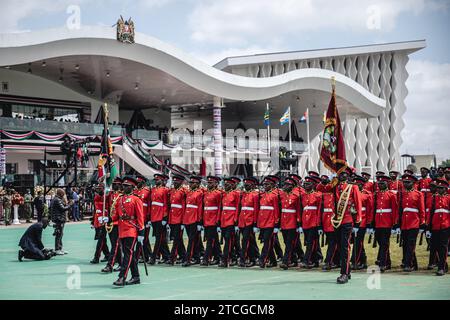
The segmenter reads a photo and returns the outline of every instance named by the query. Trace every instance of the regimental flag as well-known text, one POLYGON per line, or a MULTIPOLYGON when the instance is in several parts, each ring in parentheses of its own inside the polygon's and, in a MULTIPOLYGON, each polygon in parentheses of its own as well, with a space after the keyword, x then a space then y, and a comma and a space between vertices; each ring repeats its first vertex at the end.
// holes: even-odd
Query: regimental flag
POLYGON ((100 181, 106 179, 107 185, 111 185, 113 180, 117 176, 118 172, 115 163, 113 155, 113 149, 108 126, 108 111, 107 106, 105 103, 102 107, 102 121, 104 125, 101 142, 101 149, 97 169, 98 167, 98 180, 100 181))
POLYGON ((309 117, 308 112, 308 111, 307 109, 301 118, 300 118, 299 122, 302 123, 306 123, 307 121, 308 115, 309 117))
POLYGON ((270 124, 270 113, 268 105, 267 108, 264 114, 264 122, 265 126, 269 126, 270 124))
POLYGON ((290 122, 290 107, 288 107, 288 108, 280 119, 280 124, 282 125, 286 124, 290 122))
POLYGON ((326 168, 338 174, 345 170, 347 166, 345 148, 341 123, 336 103, 335 91, 333 87, 331 99, 327 110, 321 150, 320 157, 326 168))

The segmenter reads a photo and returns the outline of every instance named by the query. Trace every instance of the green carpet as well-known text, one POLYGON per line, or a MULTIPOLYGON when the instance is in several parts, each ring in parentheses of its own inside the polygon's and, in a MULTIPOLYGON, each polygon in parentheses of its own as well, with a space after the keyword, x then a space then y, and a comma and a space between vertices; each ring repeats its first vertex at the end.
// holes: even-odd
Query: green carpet
MULTIPOLYGON (((64 247, 70 254, 45 261, 17 261, 17 243, 25 228, 0 229, 0 299, 180 299, 407 299, 450 299, 450 275, 436 277, 432 271, 421 271, 417 273, 407 274, 397 270, 380 275, 380 289, 368 289, 367 282, 370 275, 363 271, 353 272, 351 281, 345 285, 339 285, 335 283, 339 271, 325 272, 317 270, 310 271, 294 269, 286 271, 279 269, 241 269, 234 267, 224 270, 213 267, 206 268, 197 266, 188 267, 157 265, 149 267, 149 277, 145 276, 143 265, 140 265, 141 285, 118 288, 111 286, 118 274, 100 274, 103 264, 93 265, 88 263, 92 257, 95 245, 92 231, 87 224, 68 224, 65 230, 64 247), (68 268, 80 269, 80 289, 69 289, 70 285, 76 283, 72 275, 68 273, 68 268)), ((44 243, 48 248, 53 246, 52 227, 44 231, 44 243)), ((426 253, 422 251, 421 256, 425 257, 426 253)))

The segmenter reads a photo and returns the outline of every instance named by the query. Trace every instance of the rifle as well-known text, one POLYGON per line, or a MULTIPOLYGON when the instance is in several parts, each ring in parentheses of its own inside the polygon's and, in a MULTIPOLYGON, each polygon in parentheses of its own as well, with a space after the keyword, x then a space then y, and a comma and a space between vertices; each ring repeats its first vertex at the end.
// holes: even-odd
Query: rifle
MULTIPOLYGON (((374 211, 372 225, 374 231, 375 231, 376 225, 376 220, 377 202, 377 192, 375 189, 374 194, 374 211)), ((376 248, 377 247, 377 243, 376 234, 375 232, 372 248, 376 248)), ((371 234, 369 237, 369 244, 371 240, 371 234)))
POLYGON ((423 236, 425 231, 421 233, 419 242, 419 246, 421 246, 423 242, 423 236))
MULTIPOLYGON (((399 194, 399 222, 400 228, 402 223, 403 207, 403 203, 402 205, 403 197, 403 191, 400 191, 399 194)), ((402 240, 403 236, 398 234, 397 233, 396 240, 396 241, 399 245, 399 247, 402 247, 402 240)))
MULTIPOLYGON (((430 214, 430 220, 428 225, 428 229, 431 233, 432 229, 432 223, 434 215, 436 208, 436 201, 435 194, 433 194, 432 197, 432 206, 430 214)), ((427 241, 428 243, 427 247, 427 251, 430 251, 431 249, 431 241, 427 241)))
MULTIPOLYGON (((322 192, 322 201, 320 221, 322 221, 323 217, 324 209, 324 197, 322 192)), ((321 247, 324 247, 324 231, 321 236, 321 247)), ((323 223, 322 224, 323 226, 323 223)))

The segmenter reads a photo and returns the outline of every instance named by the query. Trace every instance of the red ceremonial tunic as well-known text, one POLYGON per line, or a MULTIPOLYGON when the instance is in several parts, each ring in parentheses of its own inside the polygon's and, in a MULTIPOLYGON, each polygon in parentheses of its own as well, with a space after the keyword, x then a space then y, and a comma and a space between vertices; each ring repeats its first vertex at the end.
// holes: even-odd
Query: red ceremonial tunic
POLYGON ((288 193, 283 191, 280 192, 281 206, 281 229, 283 230, 296 229, 300 221, 300 214, 299 195, 293 192, 288 193))
POLYGON ((367 228, 368 218, 372 213, 373 211, 373 193, 369 191, 364 189, 362 190, 364 191, 360 192, 362 204, 361 213, 361 218, 360 227, 363 228, 367 228))
POLYGON ((322 204, 323 208, 322 223, 322 227, 324 232, 334 232, 335 230, 331 222, 331 220, 334 214, 335 208, 335 201, 334 194, 329 192, 327 192, 322 194, 323 200, 322 204))
POLYGON ((178 189, 172 188, 169 192, 169 200, 170 206, 168 222, 170 224, 181 224, 182 222, 183 213, 186 207, 186 189, 182 187, 178 189))
POLYGON ((240 190, 234 190, 232 191, 223 193, 222 204, 220 215, 220 227, 223 228, 230 226, 237 226, 239 209, 240 201, 240 190))
POLYGON ((401 180, 397 180, 393 181, 391 180, 388 184, 388 189, 394 192, 395 193, 397 193, 403 190, 403 184, 401 180))
POLYGON ((372 193, 375 191, 375 183, 371 181, 366 181, 368 182, 365 182, 363 186, 363 190, 366 190, 372 193))
POLYGON ((376 196, 374 194, 374 200, 376 197, 376 203, 374 203, 374 210, 372 210, 370 214, 371 218, 367 221, 371 223, 374 219, 373 214, 376 208, 375 224, 374 227, 377 228, 391 228, 398 223, 398 205, 397 196, 394 192, 389 190, 383 191, 379 190, 381 191, 377 191, 376 196))
POLYGON ((332 187, 331 183, 326 184, 319 183, 316 187, 316 191, 321 192, 332 192, 333 186, 332 187))
POLYGON ((209 190, 205 191, 203 199, 203 215, 202 220, 205 227, 213 226, 217 226, 220 218, 220 214, 223 192, 224 191, 216 189, 216 190, 209 191, 209 190))
POLYGON ((116 203, 115 213, 112 217, 113 221, 118 221, 119 234, 119 238, 124 238, 131 237, 136 238, 140 230, 144 229, 144 220, 145 220, 142 201, 134 195, 123 195, 116 203))
MULTIPOLYGON (((117 199, 121 197, 123 195, 119 192, 115 191, 111 191, 108 195, 108 204, 111 211, 112 211, 114 210, 112 209, 116 207, 115 206, 113 207, 113 204, 115 200, 116 200, 116 204, 118 200, 115 199, 117 199)), ((114 221, 113 224, 114 225, 118 225, 118 221, 114 221)), ((110 215, 112 217, 114 213, 115 212, 111 212, 110 215)))
POLYGON ((292 192, 296 193, 299 196, 303 195, 304 193, 305 195, 305 191, 303 187, 299 186, 296 187, 292 189, 294 190, 292 192))
POLYGON ((94 199, 94 207, 95 211, 93 219, 93 224, 95 228, 98 228, 104 225, 98 222, 98 217, 106 217, 109 210, 108 201, 107 201, 105 206, 105 210, 103 212, 103 201, 104 197, 103 195, 95 194, 94 199))
POLYGON ((431 200, 426 204, 430 206, 427 208, 429 213, 427 216, 427 224, 429 225, 430 218, 432 214, 432 229, 433 231, 446 229, 450 227, 450 198, 447 194, 443 195, 436 194, 431 197, 431 200), (434 215, 432 210, 434 201, 434 215))
POLYGON ((188 190, 186 194, 186 209, 183 216, 182 220, 182 224, 187 225, 195 223, 200 222, 203 215, 203 195, 204 191, 199 188, 195 190, 188 190))
POLYGON ((409 191, 405 190, 399 197, 399 201, 401 197, 401 203, 400 205, 403 210, 402 217, 401 216, 402 221, 400 222, 402 230, 417 229, 419 228, 419 226, 425 223, 425 203, 423 193, 419 191, 415 190, 409 191))
POLYGON ((256 223, 259 211, 259 191, 252 191, 248 192, 244 191, 243 190, 241 198, 241 208, 238 221, 238 227, 243 228, 249 226, 255 225, 256 223))
POLYGON ((151 197, 150 212, 151 222, 158 222, 163 220, 163 218, 167 217, 169 209, 168 204, 168 200, 169 188, 161 186, 160 187, 156 187, 152 189, 151 193, 151 197))
MULTIPOLYGON (((351 185, 351 189, 349 198, 347 206, 342 220, 341 225, 346 224, 360 223, 362 218, 362 202, 360 193, 359 189, 357 185, 351 185), (356 211, 355 216, 355 222, 352 213, 352 209, 356 211)), ((336 186, 335 190, 335 194, 336 202, 338 203, 341 195, 348 185, 348 183, 340 183, 336 186)))
POLYGON ((301 198, 301 214, 300 218, 302 229, 308 229, 320 226, 321 215, 322 197, 322 193, 315 191, 309 193, 308 192, 304 194, 301 198))
POLYGON ((278 190, 275 189, 268 192, 261 193, 259 201, 259 212, 257 218, 257 228, 273 228, 279 224, 280 215, 278 190))
POLYGON ((151 190, 147 187, 142 187, 144 188, 134 190, 134 195, 141 199, 141 200, 143 204, 143 208, 146 222, 151 220, 150 219, 150 210, 151 194, 151 190))
POLYGON ((432 181, 432 179, 428 177, 426 178, 422 178, 418 181, 417 185, 418 191, 420 191, 424 193, 427 192, 429 193, 430 191, 430 184, 432 181))

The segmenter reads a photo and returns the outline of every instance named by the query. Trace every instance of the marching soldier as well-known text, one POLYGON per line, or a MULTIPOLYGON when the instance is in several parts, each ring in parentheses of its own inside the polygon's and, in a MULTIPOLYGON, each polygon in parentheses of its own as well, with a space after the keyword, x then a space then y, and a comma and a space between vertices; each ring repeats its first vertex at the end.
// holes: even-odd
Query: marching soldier
POLYGON ((404 191, 399 194, 399 221, 401 232, 401 239, 403 247, 403 267, 405 272, 410 272, 418 269, 416 256, 415 254, 416 242, 419 231, 419 227, 422 232, 426 229, 425 218, 425 206, 423 194, 419 191, 415 190, 414 186, 417 181, 415 176, 408 174, 404 174, 402 177, 402 184, 404 187, 404 191))
MULTIPOLYGON (((448 182, 442 179, 437 179, 436 182, 437 193, 433 194, 431 204, 430 213, 428 216, 427 238, 431 238, 431 242, 436 251, 438 258, 438 270, 436 275, 443 276, 448 270, 447 260, 448 246, 450 231, 450 198, 447 193, 449 185, 448 182)), ((430 250, 430 255, 434 253, 430 250)), ((434 260, 430 256, 430 261, 434 260)))
POLYGON ((296 245, 295 243, 297 239, 296 235, 299 227, 300 227, 300 210, 299 195, 293 192, 293 188, 296 184, 295 180, 291 178, 285 178, 283 189, 280 193, 281 205, 281 229, 285 246, 285 250, 281 265, 279 266, 286 271, 291 265, 296 267, 297 263, 297 259, 293 260, 295 256, 294 251, 296 245))
POLYGON ((145 220, 142 201, 132 193, 137 184, 137 181, 130 177, 125 177, 123 180, 123 195, 116 203, 114 213, 112 217, 112 221, 118 221, 118 226, 120 243, 123 253, 121 268, 118 278, 112 285, 121 286, 139 284, 140 280, 138 265, 135 249, 136 241, 142 246, 143 244, 145 231, 144 222, 145 220), (126 281, 129 269, 131 269, 132 278, 128 281, 126 281))
POLYGON ((361 175, 363 177, 364 181, 363 189, 368 191, 371 193, 373 193, 375 189, 375 185, 374 182, 370 181, 371 175, 371 174, 366 172, 362 172, 361 175))
POLYGON ((232 258, 232 251, 234 246, 236 234, 239 230, 238 225, 238 215, 240 208, 240 192, 236 188, 236 180, 232 178, 226 178, 224 181, 224 188, 225 188, 222 200, 222 205, 220 213, 220 227, 216 230, 223 233, 223 237, 225 242, 223 252, 222 260, 218 267, 227 268, 229 265, 232 258))
POLYGON ((188 245, 185 258, 182 267, 189 267, 192 263, 192 259, 194 259, 195 263, 200 263, 199 231, 201 230, 201 226, 200 222, 203 215, 203 197, 204 191, 200 187, 201 177, 195 176, 191 176, 189 183, 189 189, 186 196, 186 209, 184 212, 182 220, 183 226, 182 228, 186 230, 188 237, 188 245))
MULTIPOLYGON (((111 245, 111 249, 107 264, 100 272, 107 273, 111 273, 116 262, 120 265, 121 257, 121 251, 119 245, 118 221, 113 221, 108 218, 109 224, 105 227, 110 229, 108 233, 111 245)), ((117 177, 113 180, 112 187, 112 191, 110 191, 107 197, 109 211, 110 209, 109 217, 112 217, 114 215, 115 205, 122 195, 120 188, 122 183, 122 178, 117 177)), ((119 269, 115 269, 114 271, 120 271, 120 266, 119 269)))
POLYGON ((391 268, 390 254, 389 250, 391 233, 398 233, 396 229, 392 228, 398 224, 398 203, 396 193, 388 189, 388 184, 391 180, 391 178, 386 176, 377 176, 377 190, 374 196, 374 208, 371 217, 368 221, 370 221, 370 229, 375 229, 375 241, 377 241, 379 248, 377 261, 381 272, 384 272, 391 268))
MULTIPOLYGON (((297 260, 297 264, 303 260, 304 256, 304 252, 302 246, 299 232, 296 232, 296 239, 294 243, 295 243, 293 260, 295 259, 297 260)), ((294 187, 292 192, 296 193, 300 198, 304 193, 305 195, 305 191, 302 186, 302 179, 299 175, 295 174, 289 174, 288 177, 294 179, 296 183, 294 187)))
POLYGON ((331 192, 333 188, 334 187, 330 184, 330 180, 328 176, 327 175, 323 175, 321 176, 320 177, 320 182, 316 187, 316 191, 321 192, 331 192))
POLYGON ((203 201, 203 215, 202 220, 204 228, 204 234, 207 242, 204 257, 201 266, 209 266, 211 257, 215 258, 212 264, 216 264, 220 261, 221 251, 218 234, 218 230, 220 218, 220 212, 222 204, 223 191, 217 188, 222 178, 214 176, 207 176, 207 189, 204 194, 203 201))
POLYGON ((151 245, 149 240, 150 226, 151 228, 150 213, 151 189, 146 185, 147 179, 142 176, 137 176, 136 179, 137 183, 137 187, 133 193, 142 201, 145 218, 145 226, 144 245, 140 249, 137 256, 138 260, 146 258, 146 262, 150 261, 152 256, 152 252, 151 245), (141 254, 143 249, 143 255, 141 254))
POLYGON ((186 250, 183 239, 183 234, 182 223, 183 213, 186 208, 186 194, 187 190, 183 187, 184 177, 179 175, 173 175, 172 178, 173 186, 170 190, 169 195, 170 208, 168 221, 170 229, 170 236, 173 241, 172 249, 170 256, 170 261, 166 264, 174 265, 178 257, 184 258, 186 254, 186 250))
MULTIPOLYGON (((429 185, 430 192, 428 193, 426 192, 424 196, 425 198, 425 213, 427 224, 429 221, 430 211, 432 207, 433 200, 434 196, 437 192, 436 180, 432 180, 429 185)), ((431 242, 430 238, 426 238, 427 243, 428 247, 427 248, 430 252, 429 258, 429 262, 427 268, 427 270, 432 270, 437 267, 437 252, 432 241, 431 242)), ((427 227, 426 231, 429 231, 428 224, 427 227)), ((431 233, 426 233, 429 234, 431 233)))
POLYGON ((432 181, 432 180, 429 176, 430 171, 428 168, 424 167, 422 167, 421 169, 420 167, 421 176, 421 180, 420 178, 417 184, 418 188, 417 189, 424 194, 424 198, 425 197, 425 193, 430 192, 430 184, 432 181))
POLYGON ((153 234, 155 237, 155 243, 152 257, 149 264, 153 265, 161 254, 163 261, 160 263, 167 263, 170 259, 170 253, 167 241, 167 226, 169 207, 168 196, 169 190, 166 186, 168 176, 161 174, 154 174, 155 186, 151 191, 150 217, 153 229, 153 234))
POLYGON ((389 172, 390 180, 388 185, 388 189, 392 191, 396 194, 401 191, 403 190, 403 186, 401 180, 398 180, 398 178, 400 174, 400 172, 396 171, 391 171, 389 172))
POLYGON ((298 194, 299 196, 304 194, 305 192, 305 191, 302 186, 302 179, 299 175, 295 174, 289 174, 288 177, 294 179, 296 183, 296 184, 293 189, 293 192, 298 194))
POLYGON ((364 177, 360 176, 357 176, 353 178, 354 183, 358 186, 360 193, 362 206, 361 211, 361 220, 356 236, 353 241, 355 248, 354 248, 351 260, 352 260, 352 269, 361 270, 367 268, 367 258, 364 246, 364 240, 367 229, 367 217, 373 209, 373 197, 372 192, 364 188, 366 181, 364 177))
MULTIPOLYGON (((274 234, 273 239, 273 248, 277 258, 277 261, 281 261, 283 257, 283 253, 279 240, 278 236, 278 232, 274 234)), ((279 177, 275 175, 268 175, 267 177, 275 181, 275 185, 273 191, 277 194, 278 198, 278 203, 280 203, 280 199, 279 196, 281 189, 279 188, 280 182, 280 177, 279 177)), ((279 207, 279 212, 281 209, 279 205, 279 207)))
POLYGON ((257 228, 253 231, 259 232, 263 242, 263 246, 259 261, 259 265, 261 268, 270 267, 275 267, 277 263, 273 247, 274 236, 279 230, 279 224, 280 214, 278 196, 278 192, 274 189, 278 179, 268 176, 264 178, 263 183, 264 192, 261 192, 259 204, 259 212, 257 218, 257 228), (266 265, 269 258, 270 264, 266 265))
POLYGON ((322 195, 320 192, 315 191, 315 185, 320 182, 320 178, 313 176, 307 176, 304 180, 303 187, 305 190, 305 194, 301 197, 300 206, 300 222, 299 233, 304 233, 306 250, 301 266, 309 269, 314 267, 318 267, 320 258, 318 254, 319 240, 319 233, 323 231, 321 224, 321 217, 322 195))
POLYGON ((100 256, 103 251, 104 256, 104 260, 102 262, 108 261, 110 252, 107 245, 105 224, 107 220, 107 215, 109 208, 107 203, 104 203, 104 184, 100 182, 97 186, 95 190, 96 194, 94 198, 94 206, 95 212, 93 220, 93 225, 95 229, 95 240, 97 240, 97 243, 94 255, 94 258, 89 262, 92 264, 98 264, 100 261, 100 256))
POLYGON ((326 241, 328 245, 323 267, 322 268, 323 271, 330 270, 339 266, 340 262, 340 247, 337 241, 337 235, 336 231, 331 222, 335 209, 335 196, 333 190, 331 190, 322 193, 322 225, 323 231, 326 236, 326 241))
POLYGON ((352 233, 357 234, 359 230, 362 214, 362 204, 360 192, 357 186, 348 183, 349 175, 354 172, 348 167, 347 170, 342 172, 338 176, 338 183, 335 188, 336 210, 332 220, 333 226, 335 227, 340 248, 341 259, 340 263, 341 267, 340 275, 337 279, 338 284, 346 284, 351 277, 351 271, 349 258, 350 256, 350 241, 352 233))
POLYGON ((259 249, 257 245, 254 231, 253 231, 256 224, 259 211, 259 201, 260 195, 258 190, 254 190, 258 182, 256 178, 244 178, 244 191, 242 192, 241 203, 241 207, 239 215, 238 225, 242 238, 239 265, 241 267, 251 267, 255 265, 256 261, 259 257, 259 249), (248 259, 250 263, 246 264, 248 259))

